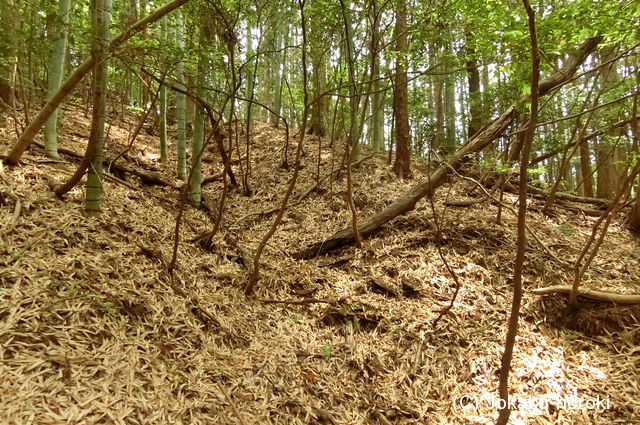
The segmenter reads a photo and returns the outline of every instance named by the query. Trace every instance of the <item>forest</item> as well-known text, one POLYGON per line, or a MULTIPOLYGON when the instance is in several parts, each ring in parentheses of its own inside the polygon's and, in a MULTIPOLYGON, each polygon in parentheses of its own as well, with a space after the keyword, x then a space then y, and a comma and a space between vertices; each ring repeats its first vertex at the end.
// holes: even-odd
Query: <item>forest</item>
POLYGON ((284 2, 231 0, 1 0, 0 13, 0 422, 10 424, 640 424, 640 16, 640 3, 629 0, 293 0, 284 2))

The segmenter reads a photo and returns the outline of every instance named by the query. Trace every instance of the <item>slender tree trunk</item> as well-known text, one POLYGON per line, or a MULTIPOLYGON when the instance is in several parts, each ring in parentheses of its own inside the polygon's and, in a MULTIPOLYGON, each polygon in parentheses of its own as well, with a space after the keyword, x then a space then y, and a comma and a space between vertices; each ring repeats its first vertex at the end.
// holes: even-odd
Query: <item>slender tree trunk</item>
MULTIPOLYGON (((184 61, 181 57, 176 66, 176 76, 178 89, 183 90, 176 92, 176 110, 177 132, 177 175, 179 179, 184 179, 186 175, 186 96, 183 92, 186 88, 185 86, 186 82, 184 70, 184 61)), ((176 16, 176 43, 181 55, 183 55, 185 46, 184 39, 184 25, 182 13, 179 10, 176 16)))
POLYGON ((353 33, 353 29, 351 21, 350 11, 346 5, 344 0, 340 0, 345 30, 346 55, 349 74, 350 116, 350 128, 348 133, 346 150, 347 152, 347 190, 348 202, 352 217, 352 226, 357 248, 362 247, 357 225, 357 214, 355 204, 353 198, 353 180, 351 170, 351 164, 359 155, 357 148, 359 144, 360 127, 358 121, 358 115, 359 93, 356 85, 355 74, 353 33))
POLYGON ((594 197, 594 193, 593 188, 594 187, 593 178, 591 167, 591 158, 589 145, 589 141, 585 141, 580 144, 579 150, 580 154, 580 163, 581 177, 580 182, 578 187, 582 195, 586 197, 594 197))
MULTIPOLYGON (((625 162, 627 157, 626 148, 621 142, 627 133, 626 129, 619 127, 613 127, 604 133, 610 140, 615 141, 611 149, 611 172, 613 179, 612 192, 616 194, 623 190, 622 186, 627 176, 627 166, 625 162)), ((607 88, 612 88, 616 86, 620 83, 620 76, 618 72, 617 62, 614 62, 607 66, 604 71, 605 77, 603 81, 607 88)), ((617 46, 608 46, 602 49, 602 61, 606 62, 615 58, 617 54, 617 46)), ((621 120, 623 117, 619 117, 621 120)))
POLYGON ((490 117, 493 112, 492 103, 489 97, 489 80, 490 82, 489 73, 489 65, 484 65, 482 68, 482 117, 481 122, 483 123, 487 121, 490 117))
MULTIPOLYGON (((247 21, 246 44, 246 58, 247 62, 246 67, 247 71, 246 76, 246 92, 245 97, 248 99, 253 100, 255 95, 255 76, 258 60, 257 56, 255 56, 256 51, 258 51, 259 46, 254 47, 253 43, 252 32, 253 26, 247 21)), ((253 102, 246 102, 245 113, 247 138, 251 136, 253 124, 253 102)))
POLYGON ((311 118, 308 130, 308 134, 313 134, 322 137, 326 135, 327 123, 327 97, 323 94, 326 90, 327 57, 326 48, 323 20, 319 18, 311 20, 310 31, 311 55, 313 89, 311 111, 311 118))
POLYGON ((15 44, 17 40, 15 32, 18 26, 15 21, 14 6, 13 0, 0 1, 0 99, 10 107, 15 108, 15 103, 16 99, 14 81, 15 70, 17 61, 15 44))
POLYGON ((281 22, 280 25, 284 27, 280 29, 281 33, 278 38, 280 40, 278 44, 282 50, 278 55, 279 61, 276 70, 274 93, 274 103, 273 108, 274 114, 272 114, 272 124, 276 127, 278 127, 280 122, 280 116, 282 113, 283 81, 285 73, 287 61, 287 48, 289 41, 289 26, 288 22, 281 22))
POLYGON ((102 170, 104 142, 104 127, 106 115, 107 82, 108 68, 109 36, 110 30, 111 0, 92 0, 94 19, 93 17, 94 35, 93 56, 96 64, 93 81, 94 92, 93 99, 93 113, 91 135, 96 138, 94 155, 88 172, 86 188, 85 210, 90 213, 99 213, 101 209, 102 189, 102 170))
POLYGON ((615 197, 617 184, 616 177, 616 171, 614 165, 614 147, 602 140, 597 140, 595 151, 597 163, 597 172, 596 197, 606 199, 612 199, 615 197))
POLYGON ((398 177, 405 178, 411 177, 410 161, 411 149, 411 137, 408 113, 408 90, 407 67, 408 37, 406 28, 407 10, 406 0, 399 0, 396 12, 396 25, 395 30, 397 58, 396 59, 396 75, 394 89, 394 111, 396 130, 395 134, 396 138, 396 158, 393 167, 393 171, 398 177))
POLYGON ((480 74, 476 56, 476 52, 475 43, 472 35, 468 33, 466 37, 467 62, 466 63, 468 78, 469 108, 468 133, 467 137, 469 138, 473 136, 479 128, 481 124, 482 108, 482 94, 480 91, 480 74))
POLYGON ((445 124, 443 90, 444 83, 441 77, 437 75, 434 87, 434 98, 436 117, 436 126, 433 145, 432 144, 432 149, 438 151, 442 149, 445 143, 445 124))
MULTIPOLYGON (((636 199, 629 215, 629 227, 631 231, 640 236, 640 182, 636 189, 636 199)), ((636 153, 640 145, 640 119, 634 118, 630 125, 633 137, 636 153)), ((634 99, 633 112, 633 117, 637 117, 638 109, 638 98, 634 99)), ((637 73, 637 82, 640 83, 640 73, 637 73)))
MULTIPOLYGON (((446 75, 444 83, 445 126, 446 130, 445 137, 445 143, 443 147, 443 151, 448 154, 454 152, 458 143, 457 142, 457 138, 455 122, 456 117, 455 80, 452 75, 446 75)), ((447 70, 453 68, 451 64, 453 52, 451 42, 447 40, 445 47, 445 55, 444 62, 447 70)))
POLYGON ((322 137, 326 135, 327 121, 326 115, 327 113, 327 97, 323 94, 326 90, 326 68, 327 58, 325 52, 320 52, 321 58, 316 61, 313 65, 314 69, 314 93, 313 98, 315 101, 312 107, 312 111, 311 126, 308 132, 310 134, 314 134, 322 137))
MULTIPOLYGON (((201 201, 202 170, 201 151, 203 147, 205 123, 205 113, 201 106, 196 105, 193 133, 191 158, 193 170, 190 176, 190 198, 194 207, 200 207, 201 201)), ((202 83, 204 79, 202 73, 198 79, 202 83)), ((201 89, 199 95, 203 95, 201 89)))
MULTIPOLYGON (((245 152, 245 171, 242 177, 243 194, 246 196, 251 196, 253 191, 250 185, 249 178, 251 173, 250 146, 250 142, 253 129, 255 115, 253 102, 255 98, 257 73, 259 60, 257 54, 253 59, 249 59, 248 66, 249 69, 247 79, 247 92, 246 96, 249 101, 246 106, 246 115, 245 152)), ((260 36, 255 49, 252 46, 250 31, 251 26, 247 23, 248 28, 247 33, 247 55, 249 58, 262 50, 262 35, 260 36)))
POLYGON ((360 135, 359 114, 360 94, 357 86, 355 64, 355 51, 353 39, 353 30, 349 8, 341 0, 343 19, 345 27, 345 47, 342 52, 347 64, 349 79, 349 125, 348 138, 350 147, 346 152, 346 156, 355 161, 360 160, 360 135))
MULTIPOLYGON (((64 74, 64 69, 70 7, 70 0, 59 0, 59 6, 55 21, 55 28, 52 32, 53 36, 53 46, 48 79, 48 95, 51 96, 60 88, 64 74)), ((55 108, 45 125, 44 131, 45 151, 48 157, 53 158, 58 158, 57 145, 57 130, 58 112, 59 108, 55 108)))
POLYGON ((522 152, 520 160, 517 230, 517 242, 513 276, 513 297, 506 336, 504 353, 501 359, 501 364, 499 376, 499 396, 504 405, 500 406, 497 425, 506 425, 509 419, 510 413, 508 382, 511 366, 511 362, 518 329, 518 324, 523 293, 523 275, 525 259, 525 252, 527 243, 526 232, 527 197, 527 183, 528 165, 533 142, 538 113, 538 104, 540 73, 540 54, 539 54, 534 11, 528 0, 522 0, 527 12, 531 45, 532 74, 531 79, 531 102, 530 117, 526 126, 526 130, 523 134, 522 152))
MULTIPOLYGON (((29 123, 17 142, 5 158, 4 162, 8 164, 17 164, 22 154, 29 146, 35 137, 52 113, 83 78, 94 67, 95 63, 94 58, 89 58, 76 69, 63 83, 58 91, 52 96, 48 100, 39 112, 29 123)), ((181 6, 190 0, 174 0, 174 1, 159 9, 155 12, 140 20, 113 39, 110 44, 110 52, 115 50, 134 35, 142 30, 165 15, 181 6)))
POLYGON ((276 37, 276 44, 278 49, 282 49, 282 51, 276 54, 276 57, 274 71, 274 92, 272 96, 274 100, 272 108, 273 112, 271 115, 271 124, 278 128, 282 106, 282 90, 283 69, 286 63, 287 51, 285 47, 288 43, 288 37, 289 29, 288 24, 283 18, 277 23, 278 33, 276 37))
POLYGON ((380 31, 379 31, 381 12, 378 8, 377 0, 372 0, 372 36, 370 52, 371 58, 371 76, 373 80, 373 91, 371 107, 372 116, 371 127, 371 147, 374 154, 380 153, 384 147, 384 93, 381 91, 383 86, 381 81, 379 49, 380 41, 380 31))
MULTIPOLYGON (((164 164, 168 161, 168 151, 167 128, 167 88, 163 83, 160 88, 159 101, 159 125, 160 147, 160 162, 164 164)), ((167 30, 167 21, 165 17, 161 23, 161 43, 165 45, 168 39, 167 30)))
MULTIPOLYGON (((194 113, 193 130, 191 148, 191 170, 189 176, 189 182, 190 188, 189 193, 189 197, 194 207, 199 208, 202 200, 202 151, 204 143, 205 125, 206 113, 202 106, 196 102, 194 102, 195 109, 194 113)), ((201 54, 198 60, 195 91, 198 98, 202 99, 205 94, 204 88, 206 83, 207 67, 207 59, 201 54)), ((200 46, 205 45, 205 38, 202 29, 199 35, 199 42, 200 46)))

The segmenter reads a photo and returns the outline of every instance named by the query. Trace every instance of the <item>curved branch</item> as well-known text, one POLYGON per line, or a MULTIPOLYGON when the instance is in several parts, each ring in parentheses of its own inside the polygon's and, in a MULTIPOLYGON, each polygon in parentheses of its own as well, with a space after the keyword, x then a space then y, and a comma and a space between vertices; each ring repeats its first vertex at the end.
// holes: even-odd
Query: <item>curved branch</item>
MULTIPOLYGON (((84 77, 88 72, 92 70, 96 63, 94 58, 90 57, 75 70, 64 82, 57 91, 46 103, 22 133, 19 139, 4 159, 4 163, 13 165, 17 164, 21 156, 30 145, 42 127, 51 115, 68 95, 84 77)), ((109 51, 112 52, 134 35, 172 11, 187 3, 190 0, 175 0, 160 9, 138 21, 114 38, 109 45, 109 51)))

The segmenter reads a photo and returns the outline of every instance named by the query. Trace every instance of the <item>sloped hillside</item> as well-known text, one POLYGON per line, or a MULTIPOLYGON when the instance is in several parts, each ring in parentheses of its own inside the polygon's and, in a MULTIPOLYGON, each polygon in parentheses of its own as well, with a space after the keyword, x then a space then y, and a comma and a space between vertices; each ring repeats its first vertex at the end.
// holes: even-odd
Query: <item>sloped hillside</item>
MULTIPOLYGON (((458 181, 440 189, 433 204, 424 199, 413 212, 390 223, 365 241, 361 251, 351 247, 307 261, 296 261, 288 254, 328 235, 350 223, 344 171, 323 181, 320 188, 289 209, 262 257, 262 275, 253 298, 245 297, 246 263, 275 217, 269 211, 279 205, 293 170, 282 168, 284 131, 259 123, 251 140, 250 198, 238 188, 229 189, 221 229, 207 248, 193 241, 211 228, 223 184, 217 180, 205 186, 205 210, 183 209, 174 279, 166 271, 173 252, 179 205, 178 189, 142 183, 139 178, 126 173, 105 179, 104 213, 90 218, 83 211, 83 186, 78 187, 62 200, 52 196, 50 187, 72 175, 78 160, 63 154, 60 161, 49 161, 36 146, 23 156, 22 165, 0 170, 0 423, 51 424, 115 423, 120 424, 487 424, 495 421, 498 371, 511 295, 510 280, 515 249, 514 217, 505 209, 501 225, 496 223, 496 205, 486 202, 468 208, 444 207, 445 199, 466 196, 472 185, 458 181), (452 309, 434 326, 434 321, 460 286, 452 309)), ((562 316, 564 301, 558 297, 540 297, 526 293, 511 382, 514 397, 520 402, 511 424, 639 424, 640 309, 585 302, 571 318, 562 316)), ((561 211, 553 218, 544 217, 536 200, 531 203, 529 223, 537 238, 528 240, 526 289, 564 283, 572 276, 571 264, 589 234, 594 219, 561 211)), ((589 287, 640 293, 638 244, 620 222, 614 225, 585 282, 589 287)), ((354 167, 355 203, 361 217, 376 212, 413 184, 393 178, 383 157, 372 157, 354 167)), ((340 168, 342 148, 331 149, 329 141, 307 137, 295 201, 315 180, 340 168)), ((164 181, 179 186, 172 168, 158 165, 157 138, 144 133, 117 163, 162 176, 164 181)), ((64 112, 61 147, 82 153, 89 124, 80 107, 72 106, 64 112)), ((113 119, 109 132, 111 158, 126 149, 133 121, 113 119)), ((0 123, 0 151, 5 151, 15 136, 13 120, 5 116, 0 123)), ((205 176, 222 171, 213 148, 205 159, 205 176)), ((429 164, 415 163, 415 181, 426 177, 429 164)), ((240 175, 247 167, 237 160, 234 170, 240 175)))

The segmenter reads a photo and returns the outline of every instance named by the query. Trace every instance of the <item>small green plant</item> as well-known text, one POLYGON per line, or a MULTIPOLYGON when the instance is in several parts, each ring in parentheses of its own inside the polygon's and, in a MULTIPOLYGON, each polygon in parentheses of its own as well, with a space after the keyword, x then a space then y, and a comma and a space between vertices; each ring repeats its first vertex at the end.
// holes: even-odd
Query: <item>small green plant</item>
POLYGON ((527 169, 529 170, 527 171, 529 176, 539 176, 547 173, 547 169, 545 166, 541 166, 539 167, 527 169))
POLYGON ((320 350, 320 354, 327 360, 331 358, 332 354, 332 347, 330 343, 325 343, 320 350))
POLYGON ((563 223, 559 225, 558 228, 565 236, 571 236, 574 234, 574 230, 572 227, 565 223, 563 223))
POLYGON ((141 107, 137 105, 129 105, 125 108, 129 111, 135 114, 141 114, 145 112, 145 110, 141 107))
POLYGON ((100 304, 100 309, 101 307, 103 313, 107 316, 117 316, 120 312, 121 308, 115 304, 110 301, 102 301, 100 304))
POLYGON ((292 316, 291 317, 292 321, 297 324, 298 323, 300 323, 300 317, 296 316, 298 315, 294 315, 292 316))
POLYGON ((568 331, 563 332, 562 336, 563 338, 566 342, 571 343, 577 339, 579 335, 578 334, 577 332, 566 330, 568 331))
POLYGON ((489 158, 484 158, 480 160, 480 165, 485 168, 494 170, 499 173, 506 173, 511 172, 513 168, 513 164, 508 164, 501 162, 498 158, 494 157, 487 157, 489 158))

